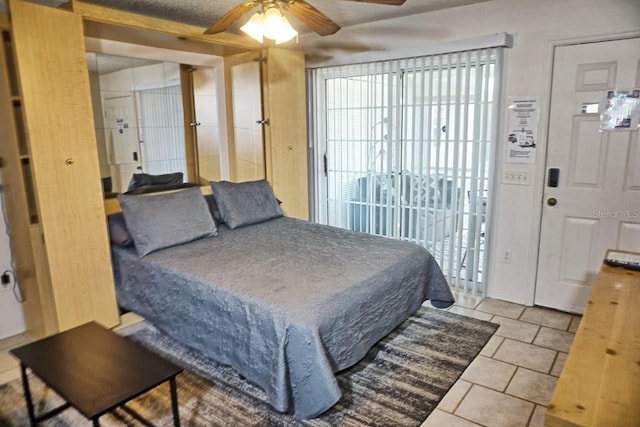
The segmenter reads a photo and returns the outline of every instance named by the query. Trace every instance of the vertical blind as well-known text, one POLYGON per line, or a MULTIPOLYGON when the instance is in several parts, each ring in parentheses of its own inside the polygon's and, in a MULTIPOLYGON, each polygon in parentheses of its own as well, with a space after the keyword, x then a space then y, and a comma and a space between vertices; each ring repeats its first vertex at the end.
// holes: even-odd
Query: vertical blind
POLYGON ((389 61, 314 69, 309 71, 310 92, 312 101, 310 110, 311 138, 315 155, 315 219, 321 223, 417 243, 428 249, 439 263, 451 286, 462 292, 484 295, 487 258, 488 215, 490 215, 492 179, 502 48, 492 48, 389 61))
POLYGON ((182 101, 181 87, 178 85, 138 91, 139 108, 139 127, 141 146, 143 171, 150 174, 161 174, 169 172, 183 172, 184 176, 187 175, 184 128, 184 119, 182 101))

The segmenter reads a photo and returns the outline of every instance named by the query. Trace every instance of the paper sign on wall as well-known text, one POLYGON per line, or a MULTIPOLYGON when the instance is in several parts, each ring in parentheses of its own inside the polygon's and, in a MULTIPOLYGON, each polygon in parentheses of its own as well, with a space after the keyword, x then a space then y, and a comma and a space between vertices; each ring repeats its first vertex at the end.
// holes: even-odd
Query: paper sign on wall
POLYGON ((536 155, 537 133, 539 113, 539 101, 538 97, 528 97, 510 97, 509 112, 507 147, 507 162, 512 163, 519 163, 534 164, 536 161, 536 155))

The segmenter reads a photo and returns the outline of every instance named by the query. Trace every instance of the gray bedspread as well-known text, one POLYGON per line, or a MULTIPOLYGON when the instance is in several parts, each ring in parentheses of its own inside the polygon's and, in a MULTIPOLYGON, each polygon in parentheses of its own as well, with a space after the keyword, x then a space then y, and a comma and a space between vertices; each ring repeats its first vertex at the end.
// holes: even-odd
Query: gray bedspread
POLYGON ((204 239, 154 252, 140 259, 133 248, 112 247, 118 301, 121 306, 143 316, 164 332, 230 366, 265 390, 275 410, 292 412, 300 418, 314 418, 335 404, 342 396, 333 373, 354 365, 372 346, 418 309, 429 298, 434 306, 445 307, 453 303, 453 297, 439 267, 428 251, 417 245, 288 218, 278 218, 264 223, 231 230, 221 227, 218 236, 204 239))

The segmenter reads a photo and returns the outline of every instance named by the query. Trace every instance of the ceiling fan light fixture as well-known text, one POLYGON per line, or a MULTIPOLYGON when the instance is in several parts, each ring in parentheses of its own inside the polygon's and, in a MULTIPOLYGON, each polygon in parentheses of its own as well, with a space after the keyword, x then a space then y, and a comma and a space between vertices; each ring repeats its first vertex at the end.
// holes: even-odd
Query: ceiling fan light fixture
POLYGON ((276 44, 280 44, 289 41, 298 35, 297 31, 293 28, 277 7, 271 7, 265 11, 264 16, 263 36, 276 41, 276 44))
POLYGON ((246 24, 241 27, 241 30, 262 44, 264 34, 265 22, 263 14, 257 11, 250 19, 246 24))
POLYGON ((281 31, 279 37, 275 39, 275 43, 278 45, 289 41, 298 36, 298 32, 291 26, 286 17, 283 16, 283 19, 286 25, 281 31))

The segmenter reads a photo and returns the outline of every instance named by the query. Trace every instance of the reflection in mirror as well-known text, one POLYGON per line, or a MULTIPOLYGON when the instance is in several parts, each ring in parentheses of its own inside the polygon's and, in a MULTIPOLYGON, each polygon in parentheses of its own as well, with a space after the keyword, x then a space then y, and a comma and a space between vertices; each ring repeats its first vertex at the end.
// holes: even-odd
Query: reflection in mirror
POLYGON ((87 53, 100 166, 106 194, 110 183, 112 193, 126 192, 135 172, 156 175, 182 172, 185 179, 188 175, 185 145, 184 117, 180 81, 180 64, 93 53, 87 53))
POLYGON ((211 181, 218 181, 222 179, 221 168, 222 157, 220 150, 220 116, 218 112, 218 103, 216 87, 215 69, 208 67, 193 67, 190 72, 193 97, 195 138, 197 142, 198 170, 201 183, 205 184, 211 181))

